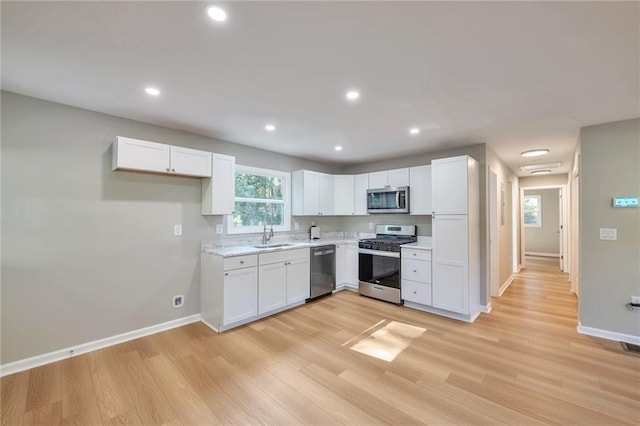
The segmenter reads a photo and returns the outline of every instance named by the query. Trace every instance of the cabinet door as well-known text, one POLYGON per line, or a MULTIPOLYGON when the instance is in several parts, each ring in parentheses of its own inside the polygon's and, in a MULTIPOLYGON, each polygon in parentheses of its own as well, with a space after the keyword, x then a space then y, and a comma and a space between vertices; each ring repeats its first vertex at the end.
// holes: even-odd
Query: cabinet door
POLYGON ((334 215, 334 176, 329 174, 319 173, 319 186, 318 196, 319 198, 318 203, 319 209, 318 211, 320 215, 334 215))
POLYGON ((286 293, 286 303, 291 304, 301 302, 310 297, 310 262, 308 258, 296 259, 287 262, 286 293))
POLYGON ((388 186, 388 171, 382 171, 380 172, 368 173, 369 189, 376 189, 383 188, 388 186))
POLYGON ((418 215, 432 215, 432 207, 431 196, 432 192, 431 175, 431 166, 429 165, 424 166, 414 167, 410 168, 410 213, 418 215))
POLYGON ((333 190, 334 198, 334 215, 353 215, 355 202, 354 195, 354 175, 334 175, 333 180, 334 186, 333 190))
POLYGON ((468 249, 468 217, 464 215, 437 215, 432 221, 433 244, 432 259, 432 302, 434 307, 464 314, 469 314, 468 249))
POLYGON ((170 146, 168 145, 118 136, 116 141, 113 145, 113 170, 122 169, 170 173, 170 146))
POLYGON ((235 209, 235 157, 214 153, 212 156, 212 178, 202 180, 202 215, 215 215, 232 214, 235 209))
POLYGON ((256 316, 258 312, 257 307, 258 292, 257 267, 251 267, 224 272, 223 289, 223 324, 227 325, 238 321, 256 316))
POLYGON ((388 185, 391 187, 395 187, 410 186, 410 181, 409 170, 407 167, 402 169, 396 169, 388 171, 388 185))
POLYGON ((170 159, 171 172, 174 173, 183 175, 203 177, 211 177, 212 173, 211 153, 209 152, 174 146, 170 146, 170 159))
POLYGON ((286 302, 286 287, 287 271, 285 262, 280 262, 275 264, 264 265, 259 267, 258 303, 258 313, 262 314, 285 306, 286 302))
POLYGON ((369 174, 361 174, 355 176, 354 183, 354 215, 367 215, 367 194, 366 192, 369 187, 369 174))
POLYGON ((346 272, 345 283, 349 286, 353 288, 358 288, 359 282, 358 273, 359 275, 359 259, 358 248, 357 244, 350 244, 342 246, 345 248, 346 255, 345 257, 347 265, 346 272))
POLYGON ((340 244, 336 246, 335 266, 336 270, 336 286, 338 287, 342 286, 347 283, 348 277, 348 270, 347 247, 349 246, 340 244))
POLYGON ((318 215, 320 212, 320 204, 319 206, 320 199, 319 195, 320 187, 320 177, 319 173, 304 171, 303 200, 303 215, 318 215))
POLYGON ((432 161, 432 195, 433 211, 437 214, 467 214, 468 210, 468 156, 455 157, 435 160, 432 161))

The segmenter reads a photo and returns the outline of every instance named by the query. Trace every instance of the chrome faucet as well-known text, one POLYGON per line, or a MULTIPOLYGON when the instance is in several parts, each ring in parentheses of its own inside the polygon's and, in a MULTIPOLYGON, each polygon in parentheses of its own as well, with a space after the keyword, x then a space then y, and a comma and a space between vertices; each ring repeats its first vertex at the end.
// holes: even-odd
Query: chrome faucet
POLYGON ((273 224, 273 218, 270 214, 266 214, 265 217, 263 232, 262 239, 262 244, 265 245, 272 239, 274 235, 273 224), (270 225, 270 229, 268 237, 267 235, 267 229, 266 218, 269 218, 270 225))

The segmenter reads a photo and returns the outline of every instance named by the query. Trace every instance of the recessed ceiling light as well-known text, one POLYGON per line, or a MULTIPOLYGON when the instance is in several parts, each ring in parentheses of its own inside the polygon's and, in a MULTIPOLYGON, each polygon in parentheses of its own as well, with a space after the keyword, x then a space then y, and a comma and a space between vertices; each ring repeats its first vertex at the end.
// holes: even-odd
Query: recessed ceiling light
POLYGON ((420 133, 420 129, 416 127, 409 129, 409 133, 413 135, 416 135, 420 133))
POLYGON ((145 91, 148 95, 155 96, 159 96, 160 94, 160 92, 158 88, 154 87, 147 87, 146 86, 145 91))
POLYGON ((549 153, 549 149, 534 149, 536 150, 531 150, 520 153, 522 157, 536 157, 545 155, 549 153))
POLYGON ((225 11, 221 8, 216 6, 212 6, 207 9, 207 13, 211 19, 215 21, 220 22, 226 21, 227 17, 227 15, 225 11))
POLYGON ((360 94, 359 92, 355 90, 350 90, 352 91, 348 91, 345 96, 347 100, 354 101, 360 98, 360 94))
POLYGON ((275 125, 271 124, 267 124, 266 126, 265 124, 265 130, 269 131, 270 132, 275 131, 276 129, 275 125))
POLYGON ((551 172, 551 170, 535 170, 530 172, 532 173, 530 174, 550 174, 551 172))
POLYGON ((334 148, 335 151, 341 151, 343 149, 342 146, 338 145, 337 144, 334 148))

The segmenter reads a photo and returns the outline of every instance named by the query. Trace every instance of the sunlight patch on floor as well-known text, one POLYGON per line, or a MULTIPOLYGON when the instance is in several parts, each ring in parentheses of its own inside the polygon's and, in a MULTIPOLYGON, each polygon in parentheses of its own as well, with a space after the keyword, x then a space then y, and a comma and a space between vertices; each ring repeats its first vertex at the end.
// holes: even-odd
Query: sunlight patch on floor
MULTIPOLYGON (((421 336, 427 329, 395 321, 391 321, 369 334, 363 333, 364 337, 350 346, 351 350, 389 362, 393 361, 400 353, 408 347, 413 340, 421 336)), ((373 327, 369 327, 368 331, 385 321, 381 321, 373 327)))

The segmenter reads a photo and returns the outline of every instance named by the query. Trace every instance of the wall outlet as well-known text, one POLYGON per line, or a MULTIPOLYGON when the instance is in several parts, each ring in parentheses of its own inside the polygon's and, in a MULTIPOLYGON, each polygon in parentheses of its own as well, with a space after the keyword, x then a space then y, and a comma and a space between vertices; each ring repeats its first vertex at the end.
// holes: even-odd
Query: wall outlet
POLYGON ((298 222, 294 222, 294 230, 297 230, 295 231, 299 230, 299 224, 298 222))
POLYGON ((179 308, 183 306, 184 302, 184 296, 182 295, 177 295, 173 297, 173 305, 172 303, 173 308, 179 308))
POLYGON ((615 228, 600 228, 599 230, 600 240, 617 240, 617 229, 615 228))
POLYGON ((631 296, 631 303, 635 305, 640 305, 640 296, 631 296))
POLYGON ((369 223, 368 226, 369 230, 373 230, 374 229, 374 225, 373 223, 369 223))
POLYGON ((181 236, 182 234, 182 225, 178 224, 176 225, 174 225, 174 236, 181 236))
POLYGON ((216 234, 222 234, 223 232, 223 225, 221 224, 217 224, 216 227, 216 234))

